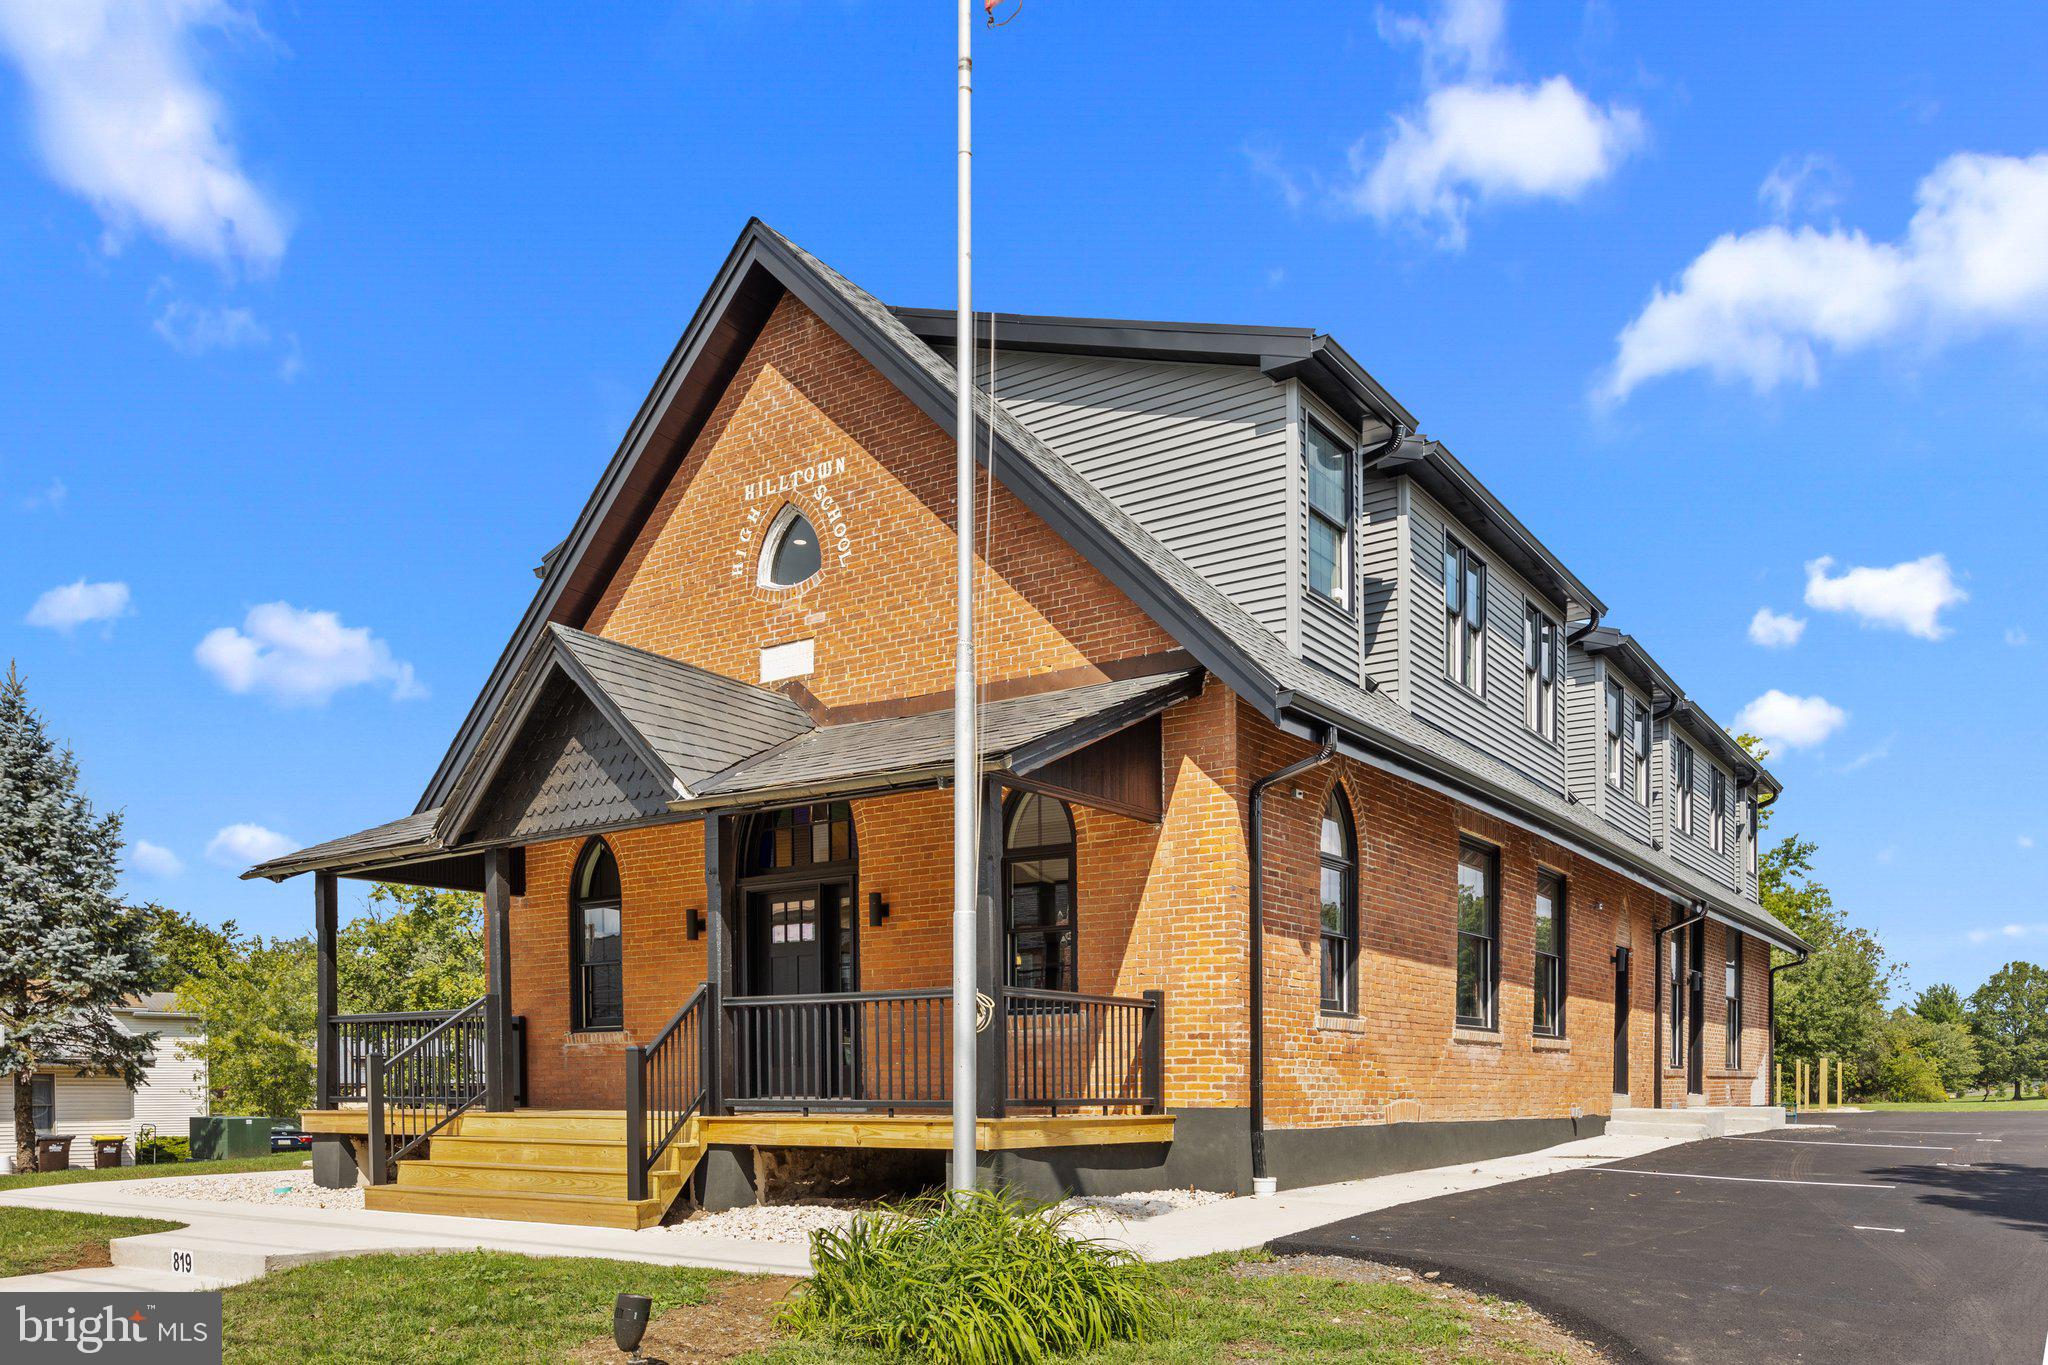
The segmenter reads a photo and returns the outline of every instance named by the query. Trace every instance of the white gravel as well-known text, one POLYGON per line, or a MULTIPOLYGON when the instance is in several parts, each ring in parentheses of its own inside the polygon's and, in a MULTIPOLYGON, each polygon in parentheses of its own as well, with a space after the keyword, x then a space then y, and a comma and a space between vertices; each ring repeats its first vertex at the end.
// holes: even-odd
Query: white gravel
POLYGON ((122 1193, 182 1200, 201 1200, 326 1209, 359 1210, 365 1206, 361 1189, 328 1189, 314 1185, 310 1170, 287 1170, 274 1172, 182 1177, 135 1181, 124 1185, 122 1193))
MULTIPOLYGON (((846 1228, 865 1208, 844 1204, 802 1204, 743 1207, 713 1214, 701 1214, 660 1229, 666 1235, 685 1237, 711 1237, 752 1240, 781 1245, 804 1245, 814 1230, 846 1228)), ((1061 1207, 1075 1211, 1064 1227, 1073 1236, 1090 1238, 1112 1236, 1127 1224, 1231 1198, 1216 1192, 1183 1189, 1143 1192, 1114 1196, 1087 1196, 1065 1200, 1061 1207)))

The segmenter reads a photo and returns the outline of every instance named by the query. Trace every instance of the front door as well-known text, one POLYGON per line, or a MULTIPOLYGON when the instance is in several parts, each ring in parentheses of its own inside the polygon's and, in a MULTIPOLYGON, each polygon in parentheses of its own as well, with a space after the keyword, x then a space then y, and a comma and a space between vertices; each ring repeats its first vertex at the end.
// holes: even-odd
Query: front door
POLYGON ((858 1075, 858 1006, 840 1005, 818 998, 854 989, 853 928, 849 920, 850 888, 843 882, 822 882, 784 885, 748 891, 748 978, 751 996, 800 998, 746 1007, 736 1045, 741 1084, 755 1100, 825 1102, 856 1099, 852 1082, 858 1075))
POLYGON ((823 985, 824 927, 820 910, 824 887, 814 886, 755 892, 750 896, 749 921, 755 938, 753 995, 803 995, 819 993, 823 985))
POLYGON ((1613 1076, 1612 1093, 1621 1097, 1629 1094, 1630 959, 1630 949, 1624 946, 1616 948, 1613 958, 1614 968, 1613 1076))
POLYGON ((1703 1054, 1704 994, 1704 921, 1696 921, 1685 935, 1689 940, 1687 982, 1687 1076, 1688 1094, 1704 1095, 1703 1054))

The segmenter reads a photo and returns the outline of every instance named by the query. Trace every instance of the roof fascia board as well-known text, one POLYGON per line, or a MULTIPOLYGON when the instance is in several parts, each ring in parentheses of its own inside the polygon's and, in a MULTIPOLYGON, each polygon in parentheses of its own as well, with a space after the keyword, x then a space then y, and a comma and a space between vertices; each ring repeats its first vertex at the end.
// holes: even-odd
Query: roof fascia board
MULTIPOLYGON (((1315 335, 1308 329, 1009 314, 997 313, 993 322, 998 347, 1023 351, 1221 364, 1258 364, 1267 355, 1307 356, 1315 335)), ((930 345, 952 347, 958 344, 957 316, 950 311, 892 307, 891 312, 916 336, 930 345)), ((987 314, 978 314, 975 326, 977 346, 988 341, 987 314)))
POLYGON ((1182 680, 1121 703, 1039 739, 1016 745, 1010 752, 1009 770, 1023 776, 1161 713, 1200 691, 1200 675, 1195 673, 1182 680))
POLYGON ((1424 459, 1402 458, 1399 470, 1413 477, 1454 515, 1460 500, 1477 508, 1488 523, 1473 529, 1492 532, 1496 547, 1524 559, 1523 577, 1536 579, 1527 566, 1532 566, 1559 588, 1567 606, 1581 606, 1596 618, 1605 614, 1609 607, 1440 442, 1431 442, 1424 459))

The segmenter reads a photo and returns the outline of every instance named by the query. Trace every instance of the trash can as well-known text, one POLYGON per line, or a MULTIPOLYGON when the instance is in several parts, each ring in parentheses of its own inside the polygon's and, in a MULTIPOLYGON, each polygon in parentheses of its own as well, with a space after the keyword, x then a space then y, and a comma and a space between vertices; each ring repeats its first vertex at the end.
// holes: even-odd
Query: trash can
POLYGON ((92 1138, 94 1150, 94 1165, 96 1169, 122 1167, 126 1140, 125 1135, 96 1135, 92 1138))
POLYGON ((70 1169, 69 1151, 74 1138, 70 1136, 45 1136, 37 1139, 36 1146, 38 1170, 44 1172, 70 1169))

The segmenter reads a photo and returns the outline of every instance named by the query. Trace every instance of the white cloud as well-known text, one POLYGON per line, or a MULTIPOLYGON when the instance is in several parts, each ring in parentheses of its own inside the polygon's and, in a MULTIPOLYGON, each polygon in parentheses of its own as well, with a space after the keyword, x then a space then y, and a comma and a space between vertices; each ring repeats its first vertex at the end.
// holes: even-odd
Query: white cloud
POLYGON ((1794 696, 1772 688, 1746 705, 1736 717, 1735 731, 1757 735, 1774 752, 1813 747, 1823 743, 1849 720, 1848 712, 1818 696, 1794 696))
POLYGON ((388 684, 394 701, 426 696, 426 689, 417 681, 412 665, 394 658, 388 645, 365 627, 346 627, 336 613, 298 609, 283 601, 256 606, 249 611, 241 629, 223 626, 208 633, 194 650, 198 662, 232 693, 260 693, 284 705, 323 704, 336 692, 358 685, 388 684))
POLYGON ((209 859, 224 866, 243 868, 269 860, 295 850, 299 846, 292 838, 254 823, 239 822, 223 827, 208 844, 207 855, 209 859))
POLYGON ((132 869, 153 877, 170 878, 180 875, 184 869, 184 864, 172 850, 146 840, 138 840, 128 850, 128 862, 132 869))
POLYGON ((2036 842, 2033 836, 2026 834, 2016 835, 2016 844, 2020 849, 2027 850, 2035 847, 2036 842))
POLYGON ((1788 156, 1780 160, 1759 187, 1758 199, 1782 223, 1800 215, 1823 213, 1840 203, 1846 183, 1846 175, 1831 158, 1818 154, 1808 154, 1802 157, 1788 156))
MULTIPOLYGON (((1604 179, 1645 140, 1645 127, 1636 111, 1616 105, 1598 106, 1561 74, 1528 84, 1498 79, 1506 62, 1504 0, 1442 0, 1430 18, 1380 13, 1378 30, 1387 41, 1419 46, 1425 95, 1421 106, 1396 115, 1383 137, 1362 139, 1350 149, 1350 177, 1335 193, 1339 206, 1386 222, 1403 221, 1434 227, 1440 246, 1462 248, 1471 211, 1482 204, 1543 199, 1573 200, 1604 179)), ((1287 177, 1282 193, 1300 194, 1299 183, 1287 177)))
POLYGON ((1840 771, 1845 773, 1857 771, 1890 757, 1897 736, 1894 734, 1887 737, 1877 745, 1860 753, 1840 767, 1840 771))
POLYGON ((61 479, 53 478, 43 490, 23 498, 20 504, 24 511, 33 511, 48 508, 52 510, 61 510, 68 498, 68 489, 61 479))
POLYGON ((1940 619, 1940 612, 1968 600, 1968 594, 1957 583, 1945 556, 1938 553, 1884 568, 1858 566, 1834 575, 1834 559, 1825 556, 1808 563, 1804 601, 1812 609, 1853 613, 1865 625, 1901 630, 1924 639, 1939 640, 1952 632, 1940 619))
POLYGON ((1721 236, 1690 264, 1670 289, 1660 287, 1619 336, 1616 358, 1595 392, 1600 401, 1617 402, 1651 378, 1698 368, 1725 382, 1744 381, 1760 393, 1786 383, 1816 384, 1821 350, 1845 353, 1896 343, 1930 347, 2002 326, 2039 327, 2048 316, 2048 185, 2048 152, 2030 158, 1959 152, 1940 163, 1916 188, 1918 207, 1904 235, 1896 241, 1874 241, 1855 229, 1772 226, 1721 236))
POLYGON ((47 171, 60 185, 92 202, 106 226, 105 245, 113 251, 137 224, 178 248, 226 266, 236 261, 258 273, 274 269, 284 253, 288 232, 281 210, 247 178, 231 138, 223 101, 196 70, 196 33, 206 28, 258 33, 252 18, 226 0, 0 0, 0 46, 20 70, 32 107, 35 141, 47 171))
POLYGON ((1278 151, 1267 144, 1248 142, 1241 148, 1249 167, 1255 176, 1271 183, 1289 210, 1299 209, 1307 199, 1308 193, 1300 178, 1284 164, 1278 151))
POLYGON ((163 306, 153 321, 152 328, 174 350, 187 357, 195 357, 216 351, 236 349, 247 346, 268 346, 271 332, 247 308, 201 305, 175 298, 163 306))
POLYGON ((1775 612, 1767 607, 1758 609, 1748 625, 1748 638, 1753 644, 1774 648, 1788 648, 1799 643, 1807 624, 1805 619, 1775 612))
POLYGON ((1971 929, 1966 936, 1969 942, 1982 943, 1998 937, 2018 939, 2048 934, 2048 924, 2009 923, 1996 927, 1971 929))
POLYGON ((2026 646, 2031 642, 2028 632, 2023 628, 2015 626, 2006 628, 2003 636, 2004 642, 2008 646, 2017 648, 2026 646))
POLYGON ((125 582, 88 582, 82 578, 74 583, 55 587, 40 595, 24 617, 27 624, 52 629, 68 634, 82 624, 112 620, 131 613, 131 592, 125 582))

